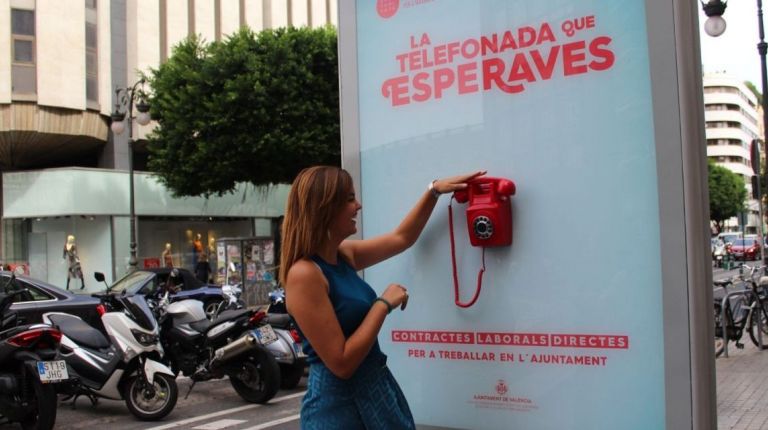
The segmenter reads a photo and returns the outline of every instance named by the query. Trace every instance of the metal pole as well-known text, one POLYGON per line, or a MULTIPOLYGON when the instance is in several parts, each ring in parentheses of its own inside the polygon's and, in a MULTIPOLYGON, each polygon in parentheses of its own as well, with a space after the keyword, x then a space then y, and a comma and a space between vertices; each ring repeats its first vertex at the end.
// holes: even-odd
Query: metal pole
MULTIPOLYGON (((757 0, 758 15, 759 41, 757 46, 761 61, 762 98, 761 104, 763 113, 763 128, 764 134, 763 138, 764 148, 764 153, 766 157, 765 176, 766 183, 768 184, 768 72, 766 66, 766 53, 768 50, 768 44, 764 41, 765 35, 763 21, 762 0, 757 0)), ((759 224, 759 228, 762 237, 763 220, 762 215, 767 212, 762 211, 759 224)), ((763 257, 763 263, 768 265, 768 256, 764 252, 763 257)), ((765 245, 764 241, 761 239, 760 249, 762 250, 765 245)), ((762 209, 762 196, 759 196, 761 200, 759 203, 762 209)))
POLYGON ((136 227, 134 188, 133 148, 132 125, 132 113, 135 85, 130 90, 129 96, 128 111, 126 117, 128 130, 129 160, 128 158, 129 174, 129 193, 130 207, 129 211, 130 223, 130 252, 128 273, 131 273, 137 270, 137 250, 136 227))
POLYGON ((756 186, 757 188, 756 193, 758 204, 758 214, 759 218, 758 223, 758 230, 759 252, 759 259, 764 262, 766 257, 765 248, 765 240, 762 227, 763 223, 763 213, 761 189, 760 182, 760 177, 758 173, 757 177, 756 186))

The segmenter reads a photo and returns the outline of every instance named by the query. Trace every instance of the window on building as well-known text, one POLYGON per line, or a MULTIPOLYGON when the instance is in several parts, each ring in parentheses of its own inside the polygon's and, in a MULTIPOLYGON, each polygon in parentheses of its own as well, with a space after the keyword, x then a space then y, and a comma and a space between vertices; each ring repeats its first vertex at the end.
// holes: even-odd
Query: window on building
POLYGON ((33 10, 11 9, 12 64, 12 74, 11 78, 12 84, 12 93, 20 95, 32 95, 36 94, 36 63, 35 40, 35 13, 33 10))
POLYGON ((88 102, 94 103, 98 103, 98 43, 96 4, 96 0, 86 0, 86 21, 85 25, 86 47, 86 98, 88 102))

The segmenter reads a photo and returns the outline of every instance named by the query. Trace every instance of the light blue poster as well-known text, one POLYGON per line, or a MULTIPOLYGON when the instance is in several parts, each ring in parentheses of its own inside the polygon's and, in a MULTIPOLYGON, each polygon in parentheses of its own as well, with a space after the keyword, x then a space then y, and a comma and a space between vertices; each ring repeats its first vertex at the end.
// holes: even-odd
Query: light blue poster
POLYGON ((512 197, 513 245, 483 249, 470 245, 466 219, 467 204, 452 202, 459 301, 468 302, 478 291, 478 270, 486 266, 477 302, 466 309, 456 305, 448 217, 449 196, 442 196, 418 244, 405 253, 365 272, 365 279, 380 292, 392 281, 409 287, 409 309, 390 315, 379 338, 419 424, 472 429, 655 429, 665 428, 664 354, 657 167, 644 2, 599 0, 538 2, 507 0, 367 0, 356 2, 360 164, 364 238, 392 230, 433 179, 478 170, 515 182, 516 192, 512 197))

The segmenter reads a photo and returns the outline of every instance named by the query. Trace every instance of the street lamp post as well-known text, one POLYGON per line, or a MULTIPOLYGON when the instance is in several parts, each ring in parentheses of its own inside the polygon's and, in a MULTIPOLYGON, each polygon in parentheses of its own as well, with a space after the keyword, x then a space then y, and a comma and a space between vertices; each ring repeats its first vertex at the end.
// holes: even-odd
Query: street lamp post
POLYGON ((134 100, 138 99, 135 109, 139 112, 135 119, 141 125, 146 125, 150 122, 149 105, 146 101, 142 89, 145 80, 143 78, 130 87, 115 89, 116 97, 115 109, 111 116, 112 121, 110 129, 117 135, 122 134, 127 126, 129 151, 128 163, 129 171, 129 198, 130 240, 129 272, 136 271, 138 262, 137 257, 136 220, 135 210, 133 158, 134 152, 132 130, 134 100))
MULTIPOLYGON (((765 34, 763 21, 762 0, 757 0, 757 11, 759 35, 759 41, 757 46, 761 61, 761 72, 762 90, 761 105, 763 113, 763 128, 764 134, 763 138, 764 152, 768 160, 768 70, 766 64, 766 54, 768 51, 768 43, 765 42, 765 34)), ((727 5, 727 1, 717 0, 709 0, 707 3, 701 2, 704 11, 708 18, 705 24, 705 30, 707 34, 713 37, 719 36, 724 32, 726 27, 725 22, 722 16, 724 13, 727 5)), ((765 245, 763 237, 763 223, 762 214, 767 212, 760 210, 761 215, 758 230, 760 241, 760 248, 763 249, 765 245)), ((768 164, 765 173, 765 180, 768 184, 768 164)), ((758 202, 762 209, 762 196, 758 195, 758 202)), ((764 255, 764 264, 768 264, 768 255, 764 255)), ((759 192, 759 179, 758 182, 758 194, 759 192)))

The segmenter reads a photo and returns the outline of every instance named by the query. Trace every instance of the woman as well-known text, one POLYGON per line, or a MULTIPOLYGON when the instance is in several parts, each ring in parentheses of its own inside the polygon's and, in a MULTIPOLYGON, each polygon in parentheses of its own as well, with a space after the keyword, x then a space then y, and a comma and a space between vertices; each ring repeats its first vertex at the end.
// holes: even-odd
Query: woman
POLYGON ((466 188, 466 182, 485 173, 480 172, 434 181, 395 230, 390 233, 364 240, 345 240, 356 232, 356 216, 361 207, 356 198, 351 178, 347 172, 336 167, 317 166, 302 170, 294 181, 288 199, 283 223, 280 280, 285 287, 287 309, 302 333, 310 367, 308 387, 301 409, 301 428, 308 429, 414 429, 415 425, 407 403, 399 387, 386 366, 386 357, 379 348, 377 336, 388 313, 398 307, 404 310, 408 299, 406 288, 398 284, 390 284, 379 298, 367 283, 357 276, 356 272, 400 253, 415 243, 429 218, 440 194, 447 193, 466 188))
POLYGON ((212 271, 210 264, 208 261, 207 254, 201 252, 198 257, 198 261, 195 266, 195 275, 197 279, 204 283, 209 283, 210 279, 210 275, 212 271))

